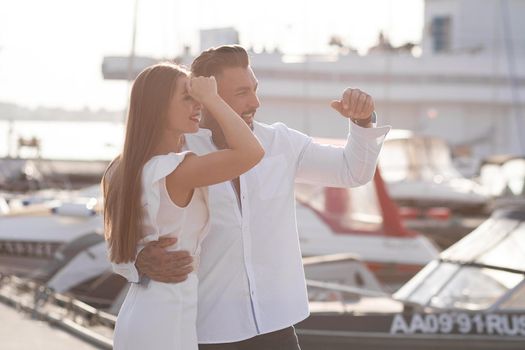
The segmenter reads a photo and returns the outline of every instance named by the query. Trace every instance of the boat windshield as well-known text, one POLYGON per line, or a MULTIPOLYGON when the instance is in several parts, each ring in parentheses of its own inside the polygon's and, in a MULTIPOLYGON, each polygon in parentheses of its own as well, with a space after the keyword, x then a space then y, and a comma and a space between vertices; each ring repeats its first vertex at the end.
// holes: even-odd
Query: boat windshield
POLYGON ((502 164, 487 163, 483 165, 480 170, 480 179, 481 183, 489 192, 492 196, 525 196, 525 159, 521 158, 507 160, 502 164))
POLYGON ((486 188, 489 194, 493 196, 498 196, 502 195, 506 187, 506 181, 503 175, 502 170, 500 166, 496 164, 486 164, 481 167, 480 172, 480 181, 482 185, 486 188))
POLYGON ((519 196, 525 196, 525 159, 513 159, 508 161, 503 164, 502 169, 505 178, 509 189, 512 195, 519 196))
POLYGON ((312 209, 336 232, 361 231, 378 231, 382 229, 383 221, 380 205, 373 180, 365 185, 353 188, 336 188, 324 187, 306 184, 296 184, 295 189, 296 193, 296 197, 299 202, 312 209))
MULTIPOLYGON (((444 309, 484 310, 490 307, 509 291, 524 281, 524 274, 476 266, 463 266, 443 262, 433 267, 432 271, 416 285, 404 285, 395 295, 396 299, 402 300, 421 305, 444 309)), ((525 291, 522 296, 517 298, 514 304, 525 306, 525 291)))
POLYGON ((0 215, 5 214, 7 214, 9 211, 9 207, 5 199, 0 197, 0 215))
POLYGON ((446 309, 483 310, 491 307, 510 291, 519 286, 520 291, 513 291, 512 297, 504 302, 505 307, 525 309, 525 292, 523 288, 525 273, 525 222, 504 218, 494 218, 488 220, 462 240, 440 255, 440 261, 435 261, 427 266, 395 294, 395 298, 427 306, 446 309))
POLYGON ((440 182, 447 179, 460 177, 459 172, 453 167, 448 146, 443 140, 435 138, 413 137, 406 139, 397 139, 387 140, 382 149, 379 163, 381 168, 384 180, 388 182, 393 182, 409 180, 411 181, 420 180, 436 182, 440 182))
POLYGON ((516 286, 523 280, 523 274, 486 268, 465 266, 460 269, 442 288, 438 293, 430 298, 428 305, 434 307, 450 309, 483 310, 488 308, 500 299, 503 295, 516 286))
POLYGON ((522 283, 516 290, 509 299, 502 303, 500 307, 501 310, 525 310, 525 283, 522 283))
POLYGON ((441 258, 445 260, 467 263, 472 261, 481 264, 525 271, 525 222, 518 221, 505 218, 487 220, 469 235, 441 254, 441 258))

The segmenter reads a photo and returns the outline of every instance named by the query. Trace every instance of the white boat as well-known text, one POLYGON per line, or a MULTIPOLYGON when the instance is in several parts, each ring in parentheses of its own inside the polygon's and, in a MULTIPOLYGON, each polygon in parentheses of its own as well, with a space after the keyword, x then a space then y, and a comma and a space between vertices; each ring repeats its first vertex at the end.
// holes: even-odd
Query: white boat
MULTIPOLYGON (((372 182, 359 188, 349 189, 338 189, 297 185, 296 193, 297 203, 297 217, 301 248, 305 257, 343 253, 355 255, 377 274, 381 282, 392 288, 407 280, 429 261, 438 256, 438 249, 425 237, 415 232, 405 229, 401 223, 395 204, 390 200, 378 172, 372 182), (358 202, 367 203, 356 206, 358 202)), ((63 292, 81 285, 86 301, 93 289, 91 283, 98 279, 99 283, 111 274, 111 269, 104 252, 102 232, 103 226, 102 218, 96 207, 101 205, 99 185, 81 191, 71 192, 47 191, 13 201, 14 206, 28 205, 40 209, 31 213, 5 216, 0 223, 0 272, 29 276, 45 281, 50 288, 63 292)))
POLYGON ((379 162, 383 177, 388 186, 391 197, 397 202, 408 207, 416 207, 426 209, 434 207, 445 207, 450 209, 454 212, 481 214, 489 199, 487 192, 480 184, 464 177, 454 168, 451 158, 450 149, 444 140, 436 137, 419 135, 407 130, 392 130, 385 141, 381 154, 379 162))
MULTIPOLYGON (((362 293, 342 285, 325 285, 325 292, 352 292, 356 296, 353 300, 317 301, 310 304, 310 316, 296 326, 302 350, 356 348, 369 350, 392 349, 435 349, 439 350, 474 349, 478 350, 507 349, 523 349, 525 342, 525 207, 521 206, 496 212, 477 229, 441 254, 391 297, 362 293)), ((319 289, 323 284, 313 284, 319 289)))
POLYGON ((44 273, 42 268, 52 262, 56 254, 63 245, 81 237, 95 234, 101 237, 103 224, 101 215, 98 214, 97 207, 100 203, 98 185, 79 191, 72 192, 58 191, 47 191, 27 196, 15 198, 10 201, 12 212, 0 218, 0 273, 37 278, 42 278, 44 273))
POLYGON ((513 204, 521 204, 525 203, 525 156, 500 155, 487 158, 481 163, 480 170, 479 179, 481 183, 487 190, 492 199, 491 208, 495 209, 513 204))
MULTIPOLYGON (((439 250, 431 240, 419 233, 405 228, 401 220, 397 206, 391 199, 382 179, 381 173, 377 170, 373 180, 366 185, 354 188, 328 188, 319 186, 296 184, 297 214, 297 221, 302 254, 306 257, 332 254, 351 253, 364 262, 390 290, 406 281, 425 265, 439 254, 439 250)), ((319 142, 336 145, 344 143, 344 140, 318 139, 319 142)))
POLYGON ((0 216, 2 216, 7 214, 10 212, 10 208, 6 199, 1 193, 0 195, 0 216))

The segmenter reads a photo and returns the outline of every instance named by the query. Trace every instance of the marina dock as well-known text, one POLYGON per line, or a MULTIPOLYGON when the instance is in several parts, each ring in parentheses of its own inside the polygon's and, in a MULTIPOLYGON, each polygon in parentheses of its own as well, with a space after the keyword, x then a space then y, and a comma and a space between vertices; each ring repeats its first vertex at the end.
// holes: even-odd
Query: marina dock
POLYGON ((52 326, 48 322, 32 319, 30 314, 12 307, 3 303, 0 303, 0 333, 0 348, 6 350, 45 350, 49 349, 58 350, 84 350, 101 349, 78 338, 62 329, 52 326))
POLYGON ((112 336, 115 317, 102 312, 69 296, 51 292, 41 288, 38 284, 15 277, 3 277, 0 281, 0 340, 0 350, 51 349, 55 350, 68 349, 83 350, 94 349, 112 349, 112 336))

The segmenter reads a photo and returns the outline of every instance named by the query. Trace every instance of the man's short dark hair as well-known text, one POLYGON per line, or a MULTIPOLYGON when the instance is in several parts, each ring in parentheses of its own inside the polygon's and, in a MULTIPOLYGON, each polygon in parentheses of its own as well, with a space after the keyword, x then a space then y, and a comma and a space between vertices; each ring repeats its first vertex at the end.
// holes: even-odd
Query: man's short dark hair
POLYGON ((225 45, 208 49, 200 54, 192 63, 191 68, 193 75, 198 76, 205 76, 207 77, 220 74, 224 68, 235 68, 239 67, 244 68, 248 67, 249 63, 249 57, 247 51, 242 46, 236 45, 225 45))

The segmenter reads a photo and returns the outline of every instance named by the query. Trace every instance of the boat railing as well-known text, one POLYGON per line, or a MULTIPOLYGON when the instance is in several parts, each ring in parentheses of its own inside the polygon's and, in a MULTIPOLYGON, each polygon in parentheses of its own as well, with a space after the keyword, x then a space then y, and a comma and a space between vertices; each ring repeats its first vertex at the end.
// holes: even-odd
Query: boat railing
POLYGON ((33 319, 46 321, 55 326, 59 327, 76 336, 102 349, 113 349, 112 335, 116 320, 116 316, 97 309, 73 297, 53 291, 41 284, 14 276, 0 276, 0 302, 14 307, 19 310, 29 313, 33 319))
POLYGON ((372 290, 351 286, 344 285, 339 283, 319 281, 308 279, 306 281, 307 286, 310 287, 320 288, 334 291, 347 293, 354 294, 359 296, 374 297, 384 297, 391 298, 392 296, 391 294, 384 292, 372 290))

